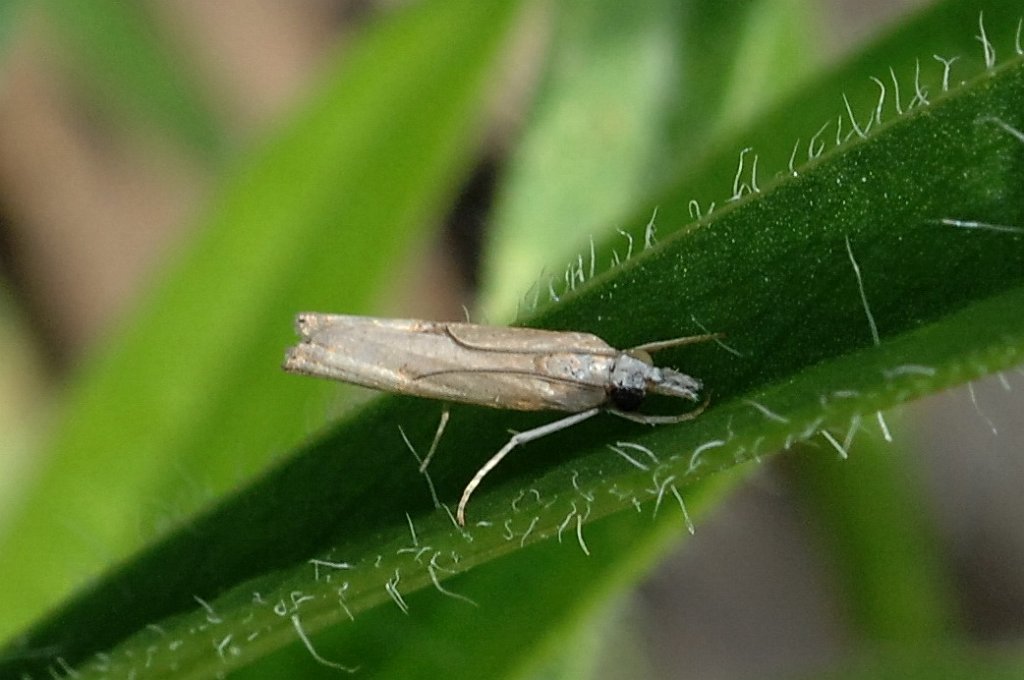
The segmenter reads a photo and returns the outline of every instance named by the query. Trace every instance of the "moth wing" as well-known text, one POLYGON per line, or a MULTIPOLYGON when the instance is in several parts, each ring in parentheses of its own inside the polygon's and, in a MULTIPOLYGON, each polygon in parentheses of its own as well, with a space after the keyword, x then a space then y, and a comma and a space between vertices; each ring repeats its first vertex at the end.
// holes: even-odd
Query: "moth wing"
POLYGON ((296 329, 302 341, 288 350, 284 366, 288 371, 326 377, 391 392, 403 391, 401 386, 421 373, 441 370, 452 365, 452 343, 442 324, 426 321, 312 313, 303 313, 296 316, 296 329))
POLYGON ((596 336, 579 333, 564 333, 424 321, 310 313, 297 316, 296 327, 303 341, 288 350, 284 366, 287 371, 330 378, 389 392, 517 410, 553 410, 576 411, 603 404, 605 397, 603 372, 610 364, 613 350, 596 336), (566 361, 580 360, 598 362, 581 376, 561 370, 566 361))
POLYGON ((541 374, 519 374, 508 372, 495 372, 468 369, 427 376, 418 382, 444 393, 437 398, 503 409, 533 411, 548 410, 576 412, 599 406, 606 402, 607 396, 604 386, 589 382, 568 381, 541 374))
POLYGON ((381 334, 418 332, 427 327, 439 325, 434 322, 406 319, 396 319, 362 316, 313 313, 296 314, 295 329, 302 339, 324 344, 336 339, 344 342, 360 336, 381 334))
POLYGON ((445 323, 450 335, 458 342, 469 347, 499 352, 526 352, 543 354, 569 352, 607 356, 615 356, 618 351, 596 335, 571 331, 556 331, 530 328, 487 326, 465 323, 445 323))

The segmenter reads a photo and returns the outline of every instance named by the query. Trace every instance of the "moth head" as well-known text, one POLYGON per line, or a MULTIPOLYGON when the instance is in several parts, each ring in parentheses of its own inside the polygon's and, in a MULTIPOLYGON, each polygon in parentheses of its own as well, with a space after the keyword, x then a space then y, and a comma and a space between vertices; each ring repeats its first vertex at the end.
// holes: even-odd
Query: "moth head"
POLYGON ((609 399, 617 410, 628 412, 637 410, 649 393, 690 400, 695 402, 700 400, 701 382, 691 376, 673 369, 656 367, 650 355, 644 350, 629 350, 618 355, 612 369, 608 391, 609 399))

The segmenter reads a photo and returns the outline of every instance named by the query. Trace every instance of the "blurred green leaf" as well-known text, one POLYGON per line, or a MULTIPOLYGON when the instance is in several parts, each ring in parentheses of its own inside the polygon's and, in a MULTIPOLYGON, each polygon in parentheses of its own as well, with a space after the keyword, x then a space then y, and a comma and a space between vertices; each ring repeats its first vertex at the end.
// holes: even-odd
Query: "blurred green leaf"
POLYGON ((5 55, 6 50, 15 31, 15 27, 20 19, 20 13, 28 3, 28 0, 4 0, 0 2, 0 54, 5 55))
POLYGON ((910 648, 894 646, 884 646, 859 656, 844 664, 842 668, 820 671, 806 677, 818 680, 1013 680, 1020 677, 1024 671, 1024 656, 1012 650, 989 650, 969 647, 965 645, 944 644, 923 648, 910 648))
POLYGON ((829 455, 830 442, 822 437, 813 450, 803 443, 786 468, 799 491, 806 512, 827 555, 831 556, 831 572, 838 575, 848 609, 847 618, 859 639, 909 647, 929 645, 955 637, 955 598, 950 575, 943 572, 935 529, 927 523, 930 514, 920 510, 926 505, 906 455, 911 443, 904 440, 900 417, 891 414, 885 423, 853 421, 849 430, 831 435, 845 454, 829 455), (885 439, 890 430, 897 435, 891 442, 885 439))
POLYGON ((0 633, 5 637, 101 569, 121 559, 153 535, 155 518, 180 518, 262 468, 282 450, 304 437, 338 394, 330 383, 286 377, 279 369, 284 347, 292 341, 292 316, 303 308, 366 311, 393 273, 396 262, 416 248, 462 174, 474 143, 478 105, 487 70, 515 12, 514 2, 491 7, 468 1, 424 3, 383 23, 343 54, 304 110, 263 149, 237 169, 203 219, 190 248, 116 335, 110 338, 76 381, 47 455, 48 464, 19 515, 0 541, 0 570, 8 586, 0 633))
POLYGON ((7 286, 0 282, 0 353, 5 359, 0 365, 0 529, 4 526, 10 512, 17 507, 34 462, 32 455, 39 433, 46 400, 44 396, 47 392, 41 358, 36 354, 30 333, 7 286))
POLYGON ((188 57, 175 50, 142 3, 120 2, 116 0, 88 0, 81 2, 65 2, 61 0, 45 0, 40 3, 58 30, 65 65, 74 75, 76 84, 98 106, 119 117, 139 118, 153 124, 200 154, 215 157, 222 154, 228 139, 190 68, 188 57))
POLYGON ((675 172, 718 139, 717 133, 730 129, 786 90, 807 71, 812 61, 807 3, 765 1, 730 3, 705 0, 690 3, 656 0, 634 3, 596 3, 576 0, 557 4, 549 61, 530 120, 509 163, 488 236, 480 305, 485 319, 509 319, 515 311, 518 296, 535 281, 544 266, 550 272, 586 249, 587 241, 602 238, 614 224, 664 185, 666 172, 675 172), (764 70, 774 72, 771 91, 748 81, 762 78, 764 70), (804 57, 796 69, 790 51, 799 50, 804 57), (756 68, 750 67, 751 52, 757 52, 756 68))

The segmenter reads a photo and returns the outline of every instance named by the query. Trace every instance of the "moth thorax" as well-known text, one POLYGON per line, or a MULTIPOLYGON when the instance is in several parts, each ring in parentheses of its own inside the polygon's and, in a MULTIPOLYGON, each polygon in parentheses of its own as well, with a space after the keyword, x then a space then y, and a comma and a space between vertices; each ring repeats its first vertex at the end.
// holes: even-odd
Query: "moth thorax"
POLYGON ((609 399, 617 410, 624 411, 634 411, 641 405, 647 395, 647 383, 653 370, 650 357, 645 353, 633 353, 625 352, 618 355, 613 365, 607 390, 609 399))

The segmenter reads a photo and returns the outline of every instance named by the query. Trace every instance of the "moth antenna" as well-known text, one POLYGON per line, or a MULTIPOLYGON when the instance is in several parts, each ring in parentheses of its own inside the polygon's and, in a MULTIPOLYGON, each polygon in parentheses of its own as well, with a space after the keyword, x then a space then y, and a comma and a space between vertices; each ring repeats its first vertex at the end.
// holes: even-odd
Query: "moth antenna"
POLYGON ((695 344, 720 339, 725 337, 725 333, 709 333, 693 336, 688 336, 666 340, 647 343, 631 348, 631 351, 637 351, 656 352, 661 350, 684 345, 695 344))

